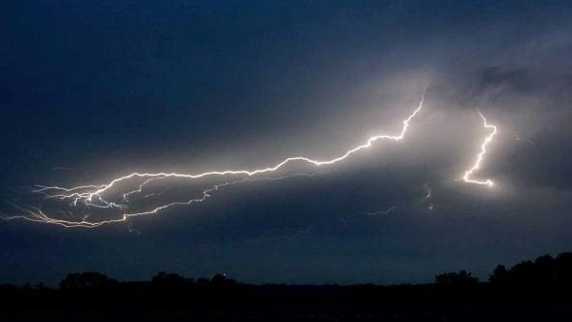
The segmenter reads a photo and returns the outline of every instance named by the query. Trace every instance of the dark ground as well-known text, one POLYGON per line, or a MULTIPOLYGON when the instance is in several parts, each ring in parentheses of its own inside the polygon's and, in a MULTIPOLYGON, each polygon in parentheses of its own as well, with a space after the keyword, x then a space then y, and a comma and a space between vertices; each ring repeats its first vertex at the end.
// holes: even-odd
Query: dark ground
POLYGON ((519 292, 503 292, 484 285, 469 289, 445 290, 429 285, 389 287, 359 286, 349 287, 269 286, 261 287, 243 286, 231 289, 223 289, 153 292, 135 288, 108 291, 68 292, 50 290, 18 291, 4 292, 2 321, 556 321, 569 321, 572 314, 571 298, 564 292, 557 296, 549 290, 541 290, 532 296, 519 292))

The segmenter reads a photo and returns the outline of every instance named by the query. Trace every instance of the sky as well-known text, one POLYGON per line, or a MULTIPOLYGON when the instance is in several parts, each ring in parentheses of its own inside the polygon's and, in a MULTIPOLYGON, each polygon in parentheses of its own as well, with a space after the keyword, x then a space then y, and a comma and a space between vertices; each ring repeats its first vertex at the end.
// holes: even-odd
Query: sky
MULTIPOLYGON (((71 228, 22 220, 0 220, 0 283, 45 282, 55 284, 69 272, 98 271, 121 280, 145 280, 162 270, 191 277, 210 276, 221 271, 240 281, 259 283, 416 283, 431 281, 436 273, 466 269, 485 279, 497 264, 511 265, 522 260, 571 250, 572 174, 572 108, 572 5, 567 1, 272 1, 108 0, 85 2, 62 0, 25 0, 0 3, 0 170, 0 215, 4 218, 23 215, 22 208, 38 207, 50 217, 75 221, 117 219, 123 208, 105 209, 52 199, 34 192, 35 185, 67 187, 104 184, 133 172, 199 173, 212 170, 266 168, 296 154, 322 160, 333 158, 379 134, 398 135, 405 120, 424 96, 423 109, 412 121, 402 142, 381 141, 335 165, 318 168, 299 163, 290 164, 279 172, 246 180, 226 176, 194 180, 167 179, 152 183, 127 204, 131 211, 202 196, 203 189, 229 181, 206 201, 91 229, 71 228), (493 179, 495 187, 466 184, 459 178, 471 167, 489 130, 483 128, 479 112, 499 129, 475 178, 493 179)), ((139 184, 131 180, 108 194, 111 199, 139 184)))

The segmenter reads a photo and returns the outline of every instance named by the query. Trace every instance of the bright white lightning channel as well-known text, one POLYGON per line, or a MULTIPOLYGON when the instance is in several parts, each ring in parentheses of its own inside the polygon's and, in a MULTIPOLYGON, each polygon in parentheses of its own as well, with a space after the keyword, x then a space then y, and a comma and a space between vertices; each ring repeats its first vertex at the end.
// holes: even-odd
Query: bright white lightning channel
MULTIPOLYGON (((194 174, 190 174, 170 172, 146 173, 136 172, 113 179, 109 183, 100 185, 85 185, 69 188, 54 186, 40 186, 32 192, 45 194, 48 199, 71 200, 71 205, 76 207, 80 204, 89 208, 107 209, 108 208, 119 209, 123 211, 121 218, 96 221, 89 221, 86 216, 81 221, 77 221, 52 218, 39 208, 30 208, 18 207, 27 215, 4 217, 5 221, 19 219, 34 222, 53 224, 69 228, 96 228, 108 224, 125 222, 134 217, 146 215, 153 215, 175 206, 187 206, 204 201, 211 197, 213 193, 222 187, 246 181, 243 179, 213 185, 202 191, 201 197, 188 200, 167 203, 146 211, 132 212, 126 211, 128 205, 105 200, 103 195, 121 183, 134 179, 144 180, 137 188, 122 195, 124 202, 128 202, 131 195, 142 192, 145 186, 152 182, 168 178, 174 178, 192 180, 213 176, 241 176, 252 177, 275 172, 293 162, 304 162, 317 167, 333 165, 346 159, 359 151, 370 148, 376 141, 387 140, 397 142, 403 140, 409 128, 411 121, 423 110, 424 100, 424 95, 415 109, 402 123, 402 128, 398 135, 376 135, 371 137, 363 144, 353 147, 337 157, 327 160, 317 160, 302 156, 289 157, 270 167, 251 170, 230 170, 210 171, 194 174)), ((472 174, 479 169, 486 152, 487 145, 491 142, 496 132, 496 127, 487 123, 486 119, 480 114, 483 119, 485 128, 493 129, 492 133, 485 138, 475 164, 465 172, 463 179, 466 183, 482 185, 493 186, 491 179, 483 180, 472 179, 472 174)))
POLYGON ((484 115, 480 111, 478 115, 482 118, 484 128, 491 130, 490 135, 486 136, 482 144, 481 143, 481 148, 474 163, 472 167, 465 171, 462 180, 467 183, 481 185, 485 185, 489 187, 494 187, 494 182, 490 179, 477 179, 473 178, 473 174, 481 168, 481 165, 487 153, 487 147, 493 140, 498 131, 496 126, 488 123, 488 122, 484 115))

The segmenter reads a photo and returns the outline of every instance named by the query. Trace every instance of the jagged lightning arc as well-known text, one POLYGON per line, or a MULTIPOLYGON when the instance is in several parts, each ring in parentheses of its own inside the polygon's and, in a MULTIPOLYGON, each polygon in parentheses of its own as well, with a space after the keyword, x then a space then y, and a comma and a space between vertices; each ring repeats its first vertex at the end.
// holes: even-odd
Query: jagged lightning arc
MULTIPOLYGON (((376 135, 371 137, 363 144, 353 147, 337 157, 327 160, 317 160, 302 156, 289 157, 270 167, 251 170, 244 169, 240 170, 230 170, 210 171, 194 174, 190 174, 170 172, 160 172, 154 173, 136 172, 113 179, 109 183, 100 185, 85 185, 68 188, 55 186, 40 186, 33 192, 45 194, 47 199, 71 200, 74 207, 81 205, 91 209, 119 209, 123 212, 120 218, 96 221, 89 221, 87 216, 78 221, 60 219, 50 217, 41 208, 17 207, 27 215, 7 217, 2 218, 8 220, 20 219, 35 222, 53 224, 69 228, 95 228, 108 224, 125 222, 134 217, 146 215, 153 215, 175 206, 184 206, 202 202, 211 197, 213 193, 222 187, 239 183, 245 181, 244 177, 248 178, 278 171, 290 163, 297 161, 306 163, 317 167, 333 165, 346 159, 359 151, 370 148, 376 141, 387 140, 397 142, 403 140, 410 126, 410 122, 422 111, 424 103, 424 94, 414 111, 402 122, 402 128, 398 135, 376 135), (175 178, 189 180, 194 180, 213 176, 225 177, 230 176, 238 176, 242 179, 216 184, 204 189, 200 197, 184 201, 170 202, 145 211, 129 212, 127 204, 131 195, 142 192, 145 186, 153 182, 169 178, 175 178), (105 200, 104 195, 122 183, 137 179, 142 180, 137 189, 121 194, 125 203, 121 203, 105 200)), ((463 180, 467 183, 492 186, 492 180, 483 181, 471 179, 472 173, 480 168, 481 163, 486 153, 486 148, 496 133, 496 127, 488 124, 481 113, 486 128, 493 128, 494 132, 485 139, 475 165, 465 173, 463 180)))
POLYGON ((481 148, 474 163, 472 167, 465 171, 462 180, 467 183, 481 185, 485 185, 489 187, 494 187, 494 182, 490 179, 473 179, 473 173, 479 170, 487 152, 487 147, 493 140, 498 131, 496 126, 488 123, 488 122, 484 115, 479 111, 478 113, 482 120, 484 128, 491 130, 490 135, 486 136, 482 144, 481 143, 481 148))

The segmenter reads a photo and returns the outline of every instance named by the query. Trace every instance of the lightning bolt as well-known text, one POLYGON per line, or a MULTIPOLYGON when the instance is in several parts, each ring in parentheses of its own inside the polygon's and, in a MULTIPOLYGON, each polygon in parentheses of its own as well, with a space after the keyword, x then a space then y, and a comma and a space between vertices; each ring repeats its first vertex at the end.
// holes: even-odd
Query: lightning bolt
MULTIPOLYGON (((19 219, 34 222, 58 225, 67 228, 96 228, 109 224, 128 222, 133 217, 158 214, 167 209, 177 206, 188 206, 205 201, 221 188, 247 181, 250 177, 255 177, 276 172, 293 162, 303 162, 316 167, 330 166, 343 161, 347 159, 356 153, 371 147, 377 142, 384 140, 398 142, 403 140, 410 126, 411 121, 420 113, 424 105, 424 94, 413 112, 402 122, 402 128, 398 135, 391 135, 381 134, 370 137, 362 144, 358 145, 331 159, 325 160, 318 160, 303 156, 295 156, 286 158, 273 166, 257 169, 224 170, 210 171, 195 174, 189 173, 161 172, 154 173, 140 172, 134 172, 124 176, 118 177, 105 184, 97 185, 83 185, 69 188, 56 186, 36 186, 34 193, 44 194, 47 199, 66 200, 71 200, 71 205, 75 207, 81 205, 91 209, 118 209, 122 211, 120 218, 95 221, 89 221, 87 215, 78 221, 60 219, 51 217, 40 208, 16 206, 25 214, 17 216, 4 217, 3 220, 14 220, 19 219), (133 212, 127 211, 131 196, 142 193, 146 186, 153 182, 169 178, 174 178, 188 180, 195 180, 208 177, 231 177, 232 175, 244 178, 212 185, 203 190, 200 197, 182 201, 178 201, 160 205, 148 210, 133 212), (105 200, 104 194, 111 194, 113 189, 132 180, 139 180, 139 184, 136 189, 121 194, 123 203, 105 200)), ((474 165, 464 173, 463 179, 466 183, 493 186, 491 179, 481 180, 472 179, 472 174, 479 169, 487 151, 487 147, 497 132, 496 126, 488 124, 485 117, 479 113, 484 123, 484 127, 493 130, 486 138, 481 146, 481 150, 474 165)))
MULTIPOLYGON (((125 210, 127 205, 105 200, 104 194, 121 184, 134 179, 142 180, 137 189, 122 194, 123 201, 127 202, 132 195, 142 192, 146 185, 156 180, 170 178, 175 178, 189 180, 194 180, 207 177, 218 176, 240 176, 253 177, 276 172, 292 162, 303 162, 316 167, 330 166, 343 161, 358 152, 369 148, 379 141, 386 140, 397 142, 403 140, 410 126, 410 123, 424 107, 424 94, 415 110, 402 122, 402 128, 398 135, 376 135, 368 138, 366 142, 350 149, 340 155, 328 160, 318 160, 303 156, 297 156, 289 157, 270 167, 251 170, 244 169, 238 170, 230 170, 210 171, 194 174, 169 172, 147 173, 134 172, 124 176, 113 179, 109 183, 101 185, 83 185, 70 188, 55 186, 39 186, 33 192, 45 194, 49 199, 70 200, 73 206, 84 205, 90 208, 100 208, 105 209, 109 208, 125 210)), ((78 221, 72 221, 53 218, 47 215, 42 209, 19 207, 26 215, 19 216, 5 217, 6 220, 21 219, 29 221, 60 225, 67 228, 95 228, 108 224, 125 222, 134 217, 157 214, 171 207, 190 205, 204 201, 212 196, 221 187, 239 182, 240 180, 212 186, 202 191, 202 197, 180 202, 167 203, 146 211, 134 212, 124 211, 120 218, 97 221, 89 221, 85 219, 78 221)))
POLYGON ((484 185, 492 188, 496 184, 490 179, 477 179, 473 178, 473 174, 477 171, 481 169, 482 163, 487 153, 487 148, 494 138, 498 131, 496 125, 489 124, 485 116, 479 111, 478 113, 481 118, 483 122, 483 127, 492 131, 485 138, 482 144, 479 152, 473 166, 466 170, 462 178, 464 182, 469 184, 484 185))
MULTIPOLYGON (((67 228, 97 228, 103 225, 117 223, 125 222, 131 217, 146 215, 156 214, 168 208, 175 206, 188 206, 197 203, 203 202, 212 196, 212 194, 220 189, 220 188, 238 183, 245 180, 237 180, 239 181, 227 182, 214 185, 202 191, 202 197, 192 199, 182 202, 173 202, 155 208, 149 211, 134 213, 124 213, 120 218, 91 222, 85 218, 80 221, 71 221, 60 219, 50 218, 42 209, 35 207, 26 208, 21 206, 13 205, 28 215, 5 217, 4 220, 10 220, 19 219, 34 222, 52 224, 58 225, 67 228)), ((109 208, 125 206, 116 206, 116 204, 109 202, 109 208)), ((90 207, 94 205, 88 203, 90 207)))

